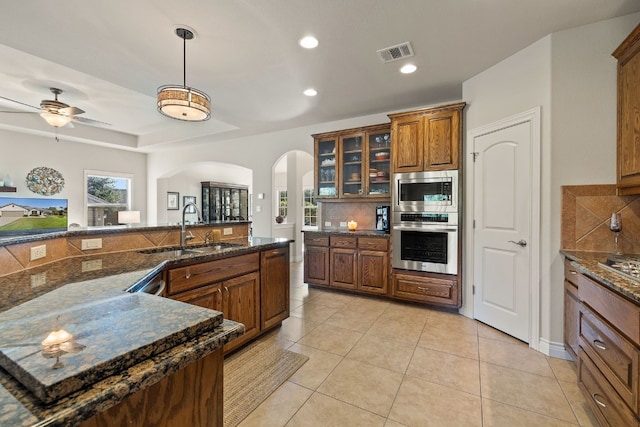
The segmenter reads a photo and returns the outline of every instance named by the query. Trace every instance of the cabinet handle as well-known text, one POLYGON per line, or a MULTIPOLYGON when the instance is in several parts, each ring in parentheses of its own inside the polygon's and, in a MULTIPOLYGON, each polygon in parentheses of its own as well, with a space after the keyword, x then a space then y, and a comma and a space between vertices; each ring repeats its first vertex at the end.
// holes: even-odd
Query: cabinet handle
POLYGON ((228 287, 225 286, 224 288, 227 294, 227 298, 229 297, 230 293, 228 287))
POLYGON ((600 406, 603 408, 606 408, 607 406, 605 403, 598 399, 598 395, 601 399, 603 397, 597 394, 598 393, 593 393, 592 396, 593 400, 600 406))
POLYGON ((219 287, 217 290, 220 296, 220 303, 224 302, 223 301, 223 296, 222 291, 219 287))
POLYGON ((601 341, 596 339, 597 340, 593 340, 593 345, 597 348, 604 351, 608 349, 607 348, 604 342, 601 341))
POLYGON ((419 286, 417 286, 418 291, 419 290, 426 291, 428 288, 423 287, 419 286))
POLYGON ((570 270, 570 272, 569 270, 570 274, 575 275, 578 273, 574 270, 570 270))
POLYGON ((185 275, 185 279, 189 279, 191 276, 191 274, 190 269, 186 269, 185 275))

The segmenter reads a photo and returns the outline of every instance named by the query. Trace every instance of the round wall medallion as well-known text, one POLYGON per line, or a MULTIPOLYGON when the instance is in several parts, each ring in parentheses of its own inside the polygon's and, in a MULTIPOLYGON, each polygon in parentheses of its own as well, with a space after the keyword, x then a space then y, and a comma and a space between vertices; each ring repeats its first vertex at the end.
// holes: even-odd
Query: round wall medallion
POLYGON ((27 175, 26 180, 26 184, 29 190, 37 194, 47 196, 53 195, 59 193, 63 189, 65 182, 61 173, 54 169, 46 167, 38 167, 31 170, 27 175))

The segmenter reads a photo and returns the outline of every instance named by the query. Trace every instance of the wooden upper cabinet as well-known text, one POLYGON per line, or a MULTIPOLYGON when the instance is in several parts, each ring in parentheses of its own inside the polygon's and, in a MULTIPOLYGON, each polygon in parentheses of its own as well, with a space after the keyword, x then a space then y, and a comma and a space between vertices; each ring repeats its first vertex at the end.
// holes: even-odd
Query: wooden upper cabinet
POLYGON ((638 25, 614 52, 613 56, 618 60, 617 77, 617 186, 619 195, 625 195, 640 194, 640 49, 640 25, 638 25))
POLYGON ((459 165, 460 123, 461 110, 454 110, 431 114, 424 116, 425 144, 424 153, 425 157, 424 164, 424 170, 458 169, 459 165))
POLYGON ((462 122, 461 116, 465 103, 458 103, 427 109, 389 115, 392 123, 393 159, 393 172, 397 173, 436 170, 460 169, 461 133, 462 122))
POLYGON ((411 115, 409 116, 400 118, 394 121, 392 117, 393 162, 393 168, 394 172, 414 172, 423 170, 423 144, 418 142, 423 141, 423 130, 422 117, 419 115, 411 115))
POLYGON ((390 165, 391 149, 390 124, 376 125, 330 132, 312 135, 314 139, 314 164, 316 197, 328 202, 332 199, 353 199, 368 198, 388 199, 390 195, 390 183, 391 169, 390 165))

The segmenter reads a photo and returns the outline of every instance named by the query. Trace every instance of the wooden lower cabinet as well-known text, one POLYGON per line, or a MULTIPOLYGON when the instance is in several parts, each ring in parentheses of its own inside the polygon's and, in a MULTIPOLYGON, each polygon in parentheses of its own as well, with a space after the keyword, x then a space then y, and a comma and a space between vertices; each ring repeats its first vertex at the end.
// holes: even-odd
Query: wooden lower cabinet
POLYGON ((571 265, 569 260, 565 260, 565 295, 564 338, 567 351, 572 355, 577 354, 579 385, 600 424, 604 426, 640 426, 639 418, 640 410, 640 307, 634 302, 604 285, 577 271, 571 265))
POLYGON ((358 289, 364 292, 375 294, 386 295, 388 291, 388 256, 386 252, 362 250, 358 255, 358 274, 359 280, 358 285, 358 289))
POLYGON ((330 286, 332 287, 355 290, 357 287, 358 280, 357 269, 357 253, 355 249, 334 248, 330 248, 330 286))
POLYGON ((279 324, 289 316, 289 246, 282 246, 274 249, 210 261, 181 266, 170 269, 165 273, 167 284, 167 296, 172 299, 223 312, 224 318, 245 324, 245 334, 224 346, 224 353, 229 352, 252 340, 268 329, 279 324))
POLYGON ((209 355, 193 363, 143 390, 137 392, 118 404, 96 415, 80 424, 81 427, 103 427, 120 426, 143 427, 180 427, 184 426, 203 427, 219 427, 223 425, 223 350, 219 349, 209 355))
POLYGON ((323 233, 305 232, 304 281, 309 284, 349 290, 376 295, 387 295, 388 291, 389 265, 389 240, 387 236, 363 236, 323 233))
POLYGON ((311 284, 325 286, 329 286, 330 263, 328 241, 326 247, 305 245, 304 260, 304 281, 311 284))
POLYGON ((260 326, 262 330, 266 330, 280 323, 289 316, 289 310, 290 302, 289 295, 290 289, 289 248, 285 247, 262 252, 260 264, 261 312, 260 326))
POLYGON ((391 292, 391 296, 401 299, 432 304, 447 307, 459 308, 461 305, 461 296, 457 276, 453 276, 441 274, 416 272, 404 270, 394 270, 393 275, 393 282, 391 292))
POLYGON ((564 281, 564 308, 565 312, 564 319, 564 338, 565 348, 574 360, 577 360, 578 346, 578 339, 580 318, 579 317, 580 304, 578 296, 578 288, 567 280, 564 281))
POLYGON ((223 301, 223 313, 225 318, 231 320, 245 324, 245 334, 225 345, 224 348, 225 352, 230 351, 255 338, 260 332, 260 276, 258 272, 248 274, 222 282, 223 290, 223 295, 227 296, 223 301))
POLYGON ((564 284, 564 340, 565 348, 573 360, 577 360, 578 349, 579 325, 580 321, 579 317, 580 307, 580 303, 578 293, 578 285, 577 278, 579 273, 576 270, 570 263, 569 259, 565 259, 564 264, 565 277, 564 284))

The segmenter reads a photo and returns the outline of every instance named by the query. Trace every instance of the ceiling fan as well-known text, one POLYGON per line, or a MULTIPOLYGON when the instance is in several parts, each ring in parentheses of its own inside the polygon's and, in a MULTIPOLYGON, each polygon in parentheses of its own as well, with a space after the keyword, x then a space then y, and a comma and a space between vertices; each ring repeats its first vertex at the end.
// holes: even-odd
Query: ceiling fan
POLYGON ((49 88, 56 98, 53 100, 42 100, 39 107, 33 106, 25 103, 1 96, 0 98, 38 110, 40 112, 10 111, 0 111, 0 113, 17 113, 38 114, 51 126, 56 128, 63 127, 73 127, 72 122, 78 122, 88 124, 97 124, 110 125, 109 123, 78 116, 86 112, 79 108, 70 106, 58 100, 58 95, 64 93, 60 88, 49 88))

